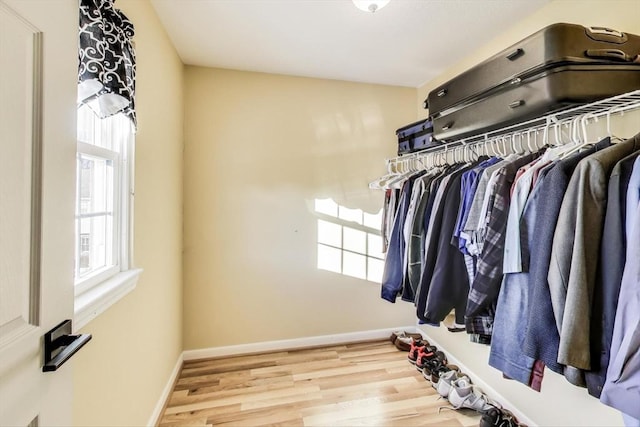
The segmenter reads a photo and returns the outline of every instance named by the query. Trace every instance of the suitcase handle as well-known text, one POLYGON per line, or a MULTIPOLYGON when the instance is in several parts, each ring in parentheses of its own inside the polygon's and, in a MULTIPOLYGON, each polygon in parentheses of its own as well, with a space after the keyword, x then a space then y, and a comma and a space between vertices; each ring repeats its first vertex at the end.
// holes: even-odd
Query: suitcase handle
POLYGON ((454 122, 450 122, 442 126, 442 130, 445 131, 451 129, 453 126, 454 122))
POLYGON ((625 33, 619 31, 604 27, 589 27, 584 29, 588 36, 592 39, 598 41, 609 42, 619 44, 625 43, 629 39, 625 33))
POLYGON ((633 56, 627 55, 624 51, 617 49, 589 49, 585 51, 585 55, 590 58, 596 58, 613 60, 623 62, 637 62, 640 55, 633 56))
POLYGON ((524 55, 525 51, 521 48, 519 48, 514 51, 508 54, 506 57, 508 60, 513 61, 524 55))

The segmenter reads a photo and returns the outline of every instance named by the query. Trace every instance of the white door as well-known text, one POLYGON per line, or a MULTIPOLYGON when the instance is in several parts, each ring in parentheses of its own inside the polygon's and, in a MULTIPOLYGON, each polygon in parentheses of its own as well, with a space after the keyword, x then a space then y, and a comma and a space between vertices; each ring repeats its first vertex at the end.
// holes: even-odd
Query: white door
POLYGON ((72 359, 54 372, 43 372, 43 335, 63 320, 73 318, 73 240, 75 152, 75 104, 77 65, 78 2, 71 0, 0 0, 0 425, 72 425, 72 359))

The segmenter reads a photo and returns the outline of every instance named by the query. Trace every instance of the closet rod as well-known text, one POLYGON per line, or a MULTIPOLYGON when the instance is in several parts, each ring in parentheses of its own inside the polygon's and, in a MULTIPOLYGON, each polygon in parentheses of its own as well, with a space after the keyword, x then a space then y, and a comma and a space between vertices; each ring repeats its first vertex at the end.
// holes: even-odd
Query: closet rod
POLYGON ((468 137, 418 152, 408 154, 386 160, 387 168, 389 172, 409 169, 409 165, 418 163, 424 165, 427 157, 441 154, 453 149, 475 147, 481 144, 489 145, 501 140, 508 138, 520 137, 538 133, 544 131, 548 133, 552 125, 567 124, 576 119, 580 118, 597 121, 599 117, 615 115, 640 108, 640 89, 631 92, 543 116, 524 122, 492 131, 468 137))

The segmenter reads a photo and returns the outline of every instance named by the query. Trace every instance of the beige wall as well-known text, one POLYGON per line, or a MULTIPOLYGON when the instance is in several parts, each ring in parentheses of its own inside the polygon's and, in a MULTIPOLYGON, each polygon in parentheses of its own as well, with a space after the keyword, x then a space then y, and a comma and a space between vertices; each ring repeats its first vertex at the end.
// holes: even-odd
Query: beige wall
POLYGON ((382 192, 368 189, 368 182, 384 173, 384 158, 396 154, 395 129, 415 119, 415 89, 193 67, 187 67, 185 94, 185 178, 184 349, 192 349, 394 327, 413 323, 412 306, 405 303, 392 305, 380 299, 380 285, 316 269, 316 216, 313 211, 314 198, 332 198, 339 204, 373 213, 382 208, 382 192))
MULTIPOLYGON (((586 390, 572 386, 560 376, 546 369, 542 393, 537 393, 515 382, 504 380, 500 372, 488 365, 489 347, 469 343, 467 336, 448 333, 445 328, 421 327, 430 339, 456 357, 462 365, 502 395, 503 402, 508 402, 530 418, 535 425, 622 425, 619 413, 601 404, 595 399, 587 395, 586 390)), ((581 0, 555 0, 512 27, 507 29, 498 37, 432 81, 425 84, 417 90, 417 117, 426 117, 426 112, 422 107, 422 103, 430 90, 485 59, 515 43, 528 35, 549 24, 557 22, 567 22, 595 26, 605 26, 640 35, 640 2, 636 0, 628 1, 603 0, 599 1, 581 0)), ((637 131, 638 115, 629 114, 619 121, 622 126, 616 126, 620 136, 628 136, 637 131)))
POLYGON ((182 201, 183 97, 183 66, 157 18, 155 11, 147 0, 118 0, 117 4, 134 23, 136 31, 138 132, 136 138, 135 255, 135 265, 144 269, 136 289, 85 327, 83 331, 93 334, 93 340, 74 357, 74 424, 82 426, 97 425, 122 426, 145 425, 148 421, 182 349, 182 300, 181 293, 182 201))

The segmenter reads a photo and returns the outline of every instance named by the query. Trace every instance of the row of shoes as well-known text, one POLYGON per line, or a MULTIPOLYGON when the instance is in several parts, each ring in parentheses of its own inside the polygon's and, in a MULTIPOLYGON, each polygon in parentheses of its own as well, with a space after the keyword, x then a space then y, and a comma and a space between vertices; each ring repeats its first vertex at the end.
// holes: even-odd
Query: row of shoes
POLYGON ((503 408, 496 402, 490 399, 480 388, 473 384, 468 375, 462 372, 458 366, 449 363, 445 354, 427 341, 419 334, 409 334, 405 332, 393 333, 391 339, 399 350, 408 351, 407 358, 442 397, 448 400, 454 410, 466 408, 482 413, 480 427, 524 427, 511 412, 503 408))

